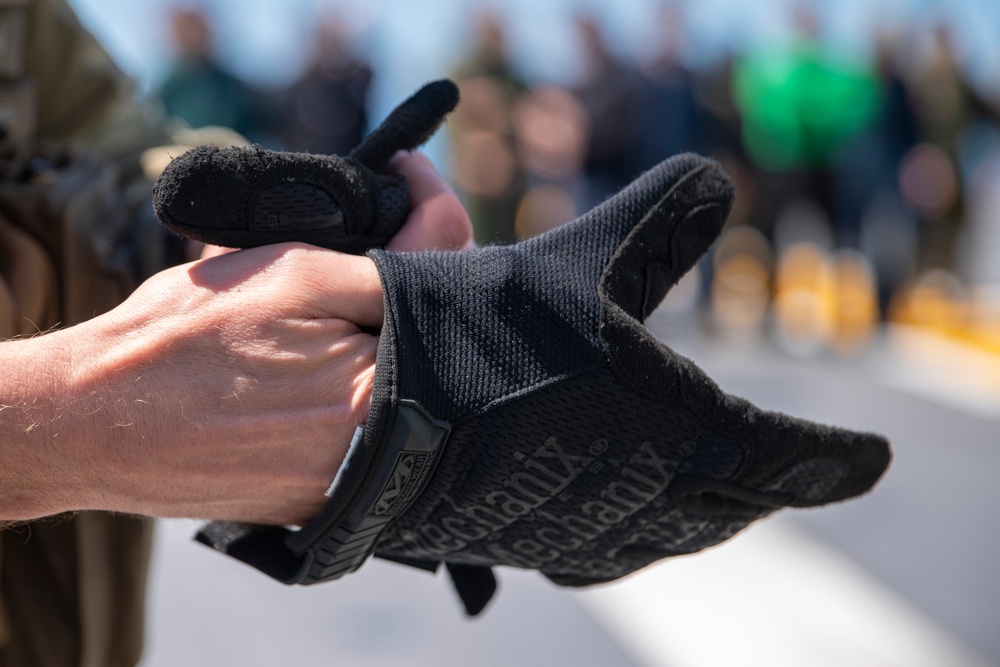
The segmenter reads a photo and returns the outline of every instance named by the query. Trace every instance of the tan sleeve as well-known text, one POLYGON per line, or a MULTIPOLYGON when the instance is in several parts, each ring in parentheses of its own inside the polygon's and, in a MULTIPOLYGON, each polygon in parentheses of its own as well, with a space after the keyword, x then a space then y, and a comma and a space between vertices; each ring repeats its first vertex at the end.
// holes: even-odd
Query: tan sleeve
POLYGON ((57 324, 59 320, 59 308, 57 279, 55 269, 49 256, 33 238, 0 215, 0 283, 0 338, 5 339, 18 335, 31 335, 45 331, 57 324))
POLYGON ((37 136, 44 139, 85 145, 88 150, 114 160, 154 145, 168 143, 162 115, 136 102, 132 82, 116 65, 96 40, 83 28, 65 0, 0 0, 0 107, 3 122, 12 126, 14 139, 37 136))
POLYGON ((38 106, 37 113, 37 132, 39 136, 60 140, 64 140, 100 123, 121 95, 128 93, 128 81, 92 36, 84 29, 64 0, 30 0, 27 4, 27 28, 25 58, 25 72, 35 82, 38 100, 48 102, 38 106))

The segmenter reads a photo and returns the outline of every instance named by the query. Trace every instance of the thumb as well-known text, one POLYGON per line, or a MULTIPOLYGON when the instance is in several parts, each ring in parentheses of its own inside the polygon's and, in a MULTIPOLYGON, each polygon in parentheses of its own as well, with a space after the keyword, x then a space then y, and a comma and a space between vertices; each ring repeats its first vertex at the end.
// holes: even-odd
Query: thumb
POLYGON ((602 296, 620 307, 631 317, 642 321, 656 308, 668 292, 701 258, 720 234, 731 206, 733 195, 733 183, 716 162, 688 154, 666 163, 648 173, 637 185, 650 189, 659 187, 662 195, 635 224, 608 264, 602 277, 600 289, 602 296))
POLYGON ((230 252, 206 258, 187 265, 190 279, 197 285, 215 292, 240 291, 257 294, 266 303, 274 306, 281 317, 320 319, 334 318, 346 320, 364 328, 378 328, 382 326, 384 315, 382 286, 375 264, 366 257, 330 251, 299 243, 283 243, 230 252))

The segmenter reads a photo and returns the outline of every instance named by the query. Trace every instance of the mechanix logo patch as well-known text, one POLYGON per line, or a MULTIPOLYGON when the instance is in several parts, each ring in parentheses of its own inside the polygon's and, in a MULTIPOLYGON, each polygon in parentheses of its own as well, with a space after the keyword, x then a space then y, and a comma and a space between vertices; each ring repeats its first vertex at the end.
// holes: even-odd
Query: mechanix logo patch
POLYGON ((371 512, 370 516, 394 516, 403 510, 409 503, 417 489, 422 488, 422 479, 427 474, 429 454, 403 451, 398 454, 393 470, 371 512))

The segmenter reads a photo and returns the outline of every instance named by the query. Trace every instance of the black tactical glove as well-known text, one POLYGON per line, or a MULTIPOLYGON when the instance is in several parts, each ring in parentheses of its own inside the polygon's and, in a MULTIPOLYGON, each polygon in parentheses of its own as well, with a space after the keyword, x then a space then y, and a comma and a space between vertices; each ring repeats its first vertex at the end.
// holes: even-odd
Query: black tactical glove
POLYGON ((371 250, 382 280, 386 304, 369 423, 349 453, 322 514, 300 531, 215 521, 198 538, 288 583, 310 583, 340 577, 375 555, 431 569, 446 562, 469 613, 479 613, 494 592, 493 564, 537 569, 560 585, 583 585, 616 579, 666 556, 692 553, 727 539, 754 520, 784 506, 812 506, 849 498, 869 490, 889 464, 889 446, 882 437, 832 428, 761 410, 720 390, 699 368, 655 339, 642 323, 669 290, 696 262, 720 232, 731 202, 732 186, 717 164, 688 154, 661 163, 610 200, 570 224, 527 242, 463 252, 401 253, 371 250))
POLYGON ((173 160, 155 183, 153 203, 156 215, 166 227, 187 238, 232 248, 245 248, 287 241, 298 241, 355 254, 386 244, 404 222, 409 212, 409 192, 404 176, 383 174, 389 160, 399 150, 412 150, 427 141, 458 101, 458 90, 453 82, 442 80, 428 84, 394 110, 391 115, 346 158, 266 150, 258 147, 238 148, 196 147, 173 160))

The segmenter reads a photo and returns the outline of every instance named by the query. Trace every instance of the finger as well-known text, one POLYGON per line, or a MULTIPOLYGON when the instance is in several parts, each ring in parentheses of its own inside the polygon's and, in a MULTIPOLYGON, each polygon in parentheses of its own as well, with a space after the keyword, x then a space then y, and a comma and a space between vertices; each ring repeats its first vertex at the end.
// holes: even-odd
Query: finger
POLYGON ((203 146, 187 152, 173 160, 154 185, 153 199, 155 215, 167 228, 186 238, 231 248, 247 248, 284 242, 303 242, 340 251, 360 254, 373 247, 384 245, 405 220, 407 212, 406 185, 404 179, 382 179, 362 164, 333 156, 267 150, 262 148, 222 148, 203 146))
POLYGON ((187 269, 191 280, 196 284, 216 292, 231 291, 237 294, 254 291, 257 307, 267 307, 277 318, 341 318, 362 327, 381 327, 384 315, 381 281, 374 263, 364 256, 350 255, 299 243, 286 243, 241 250, 194 262, 187 269))
POLYGON ((384 319, 384 308, 381 282, 374 262, 366 257, 339 253, 322 249, 303 246, 304 252, 308 255, 306 268, 295 267, 296 273, 302 277, 302 284, 308 299, 307 308, 310 315, 317 318, 330 317, 344 319, 363 328, 381 327, 384 319))
POLYGON ((395 155, 389 165, 389 171, 403 175, 407 179, 410 190, 411 212, 403 226, 389 242, 387 248, 394 251, 457 250, 467 248, 472 244, 472 225, 467 212, 451 188, 438 173, 428 158, 420 153, 400 152, 395 155))

